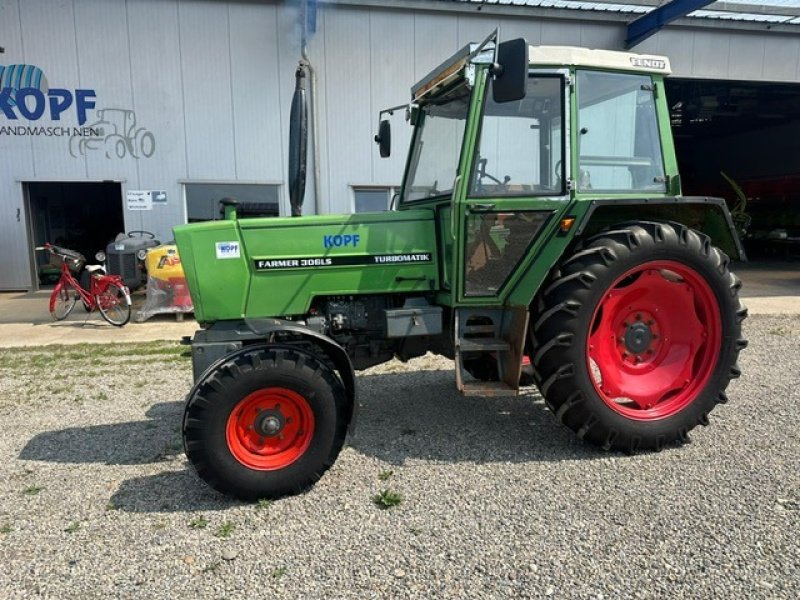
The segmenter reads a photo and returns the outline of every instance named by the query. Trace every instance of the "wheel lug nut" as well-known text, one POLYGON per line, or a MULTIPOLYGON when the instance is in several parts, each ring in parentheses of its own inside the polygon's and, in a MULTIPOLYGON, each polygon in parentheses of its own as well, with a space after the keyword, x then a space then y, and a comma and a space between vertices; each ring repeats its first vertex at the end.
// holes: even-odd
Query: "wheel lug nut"
POLYGON ((650 318, 647 322, 648 325, 650 326, 654 325, 654 321, 651 319, 650 318))
POLYGON ((637 313, 635 317, 637 321, 640 321, 642 319, 641 314, 637 313))

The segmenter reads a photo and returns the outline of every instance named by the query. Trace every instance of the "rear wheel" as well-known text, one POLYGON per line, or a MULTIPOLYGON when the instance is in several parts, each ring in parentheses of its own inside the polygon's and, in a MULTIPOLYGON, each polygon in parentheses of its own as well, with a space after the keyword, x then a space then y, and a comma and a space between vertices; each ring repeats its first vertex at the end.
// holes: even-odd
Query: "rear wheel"
POLYGON ((50 298, 50 313, 55 320, 63 320, 71 313, 76 303, 78 293, 68 282, 59 282, 56 286, 50 298))
POLYGON ((131 303, 129 294, 125 289, 114 283, 109 283, 103 291, 95 296, 95 302, 103 318, 109 323, 116 326, 123 326, 129 321, 131 314, 131 303))
POLYGON ((747 311, 738 299, 739 281, 728 269, 728 258, 702 234, 675 223, 635 223, 604 232, 584 243, 575 254, 563 261, 540 296, 532 329, 536 378, 546 402, 560 420, 583 439, 607 449, 659 449, 670 442, 687 440, 688 432, 698 424, 707 424, 709 411, 727 399, 724 392, 731 378, 740 375, 736 362, 739 351, 746 346, 740 328, 747 311))
POLYGON ((238 353, 206 374, 196 385, 188 398, 184 415, 183 435, 187 457, 201 478, 218 491, 245 500, 278 497, 299 492, 313 485, 333 463, 341 450, 346 434, 346 397, 344 387, 334 372, 319 359, 306 351, 288 347, 272 347, 258 346, 238 353))

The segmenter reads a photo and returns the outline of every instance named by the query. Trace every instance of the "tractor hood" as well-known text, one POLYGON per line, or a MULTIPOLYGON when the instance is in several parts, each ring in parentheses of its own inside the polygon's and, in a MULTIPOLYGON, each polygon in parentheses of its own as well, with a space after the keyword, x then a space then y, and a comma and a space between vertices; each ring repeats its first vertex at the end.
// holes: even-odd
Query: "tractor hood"
POLYGON ((228 219, 174 227, 174 233, 192 297, 197 321, 206 323, 228 319, 293 316, 306 315, 314 297, 363 294, 419 293, 438 289, 438 262, 433 211, 423 209, 394 212, 288 218, 228 219))

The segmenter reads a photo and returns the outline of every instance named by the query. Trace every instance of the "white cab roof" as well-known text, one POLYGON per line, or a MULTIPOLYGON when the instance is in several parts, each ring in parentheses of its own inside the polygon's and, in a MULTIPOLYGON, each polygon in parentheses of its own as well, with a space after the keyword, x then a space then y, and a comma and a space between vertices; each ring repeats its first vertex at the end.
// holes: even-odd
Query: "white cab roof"
POLYGON ((669 58, 657 55, 649 55, 618 51, 603 50, 564 46, 529 46, 529 63, 534 66, 578 66, 657 73, 667 75, 671 73, 669 58))

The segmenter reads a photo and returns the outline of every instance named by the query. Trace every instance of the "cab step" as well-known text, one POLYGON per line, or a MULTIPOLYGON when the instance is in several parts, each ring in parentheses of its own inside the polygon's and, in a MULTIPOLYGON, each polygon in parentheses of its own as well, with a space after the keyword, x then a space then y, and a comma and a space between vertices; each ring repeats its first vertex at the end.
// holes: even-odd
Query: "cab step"
POLYGON ((504 382, 496 381, 471 381, 464 383, 461 391, 464 396, 479 396, 490 397, 515 396, 518 394, 518 390, 509 385, 504 382))
POLYGON ((471 352, 476 351, 481 352, 504 351, 509 350, 510 346, 508 342, 498 338, 467 338, 459 340, 459 345, 462 352, 471 352))
POLYGON ((528 311, 525 307, 517 308, 462 307, 455 310, 454 337, 457 389, 466 396, 484 396, 491 397, 516 395, 518 391, 528 319, 528 311), (493 361, 497 380, 490 381, 476 380, 470 377, 464 365, 466 360, 473 360, 477 357, 482 360, 493 361))

